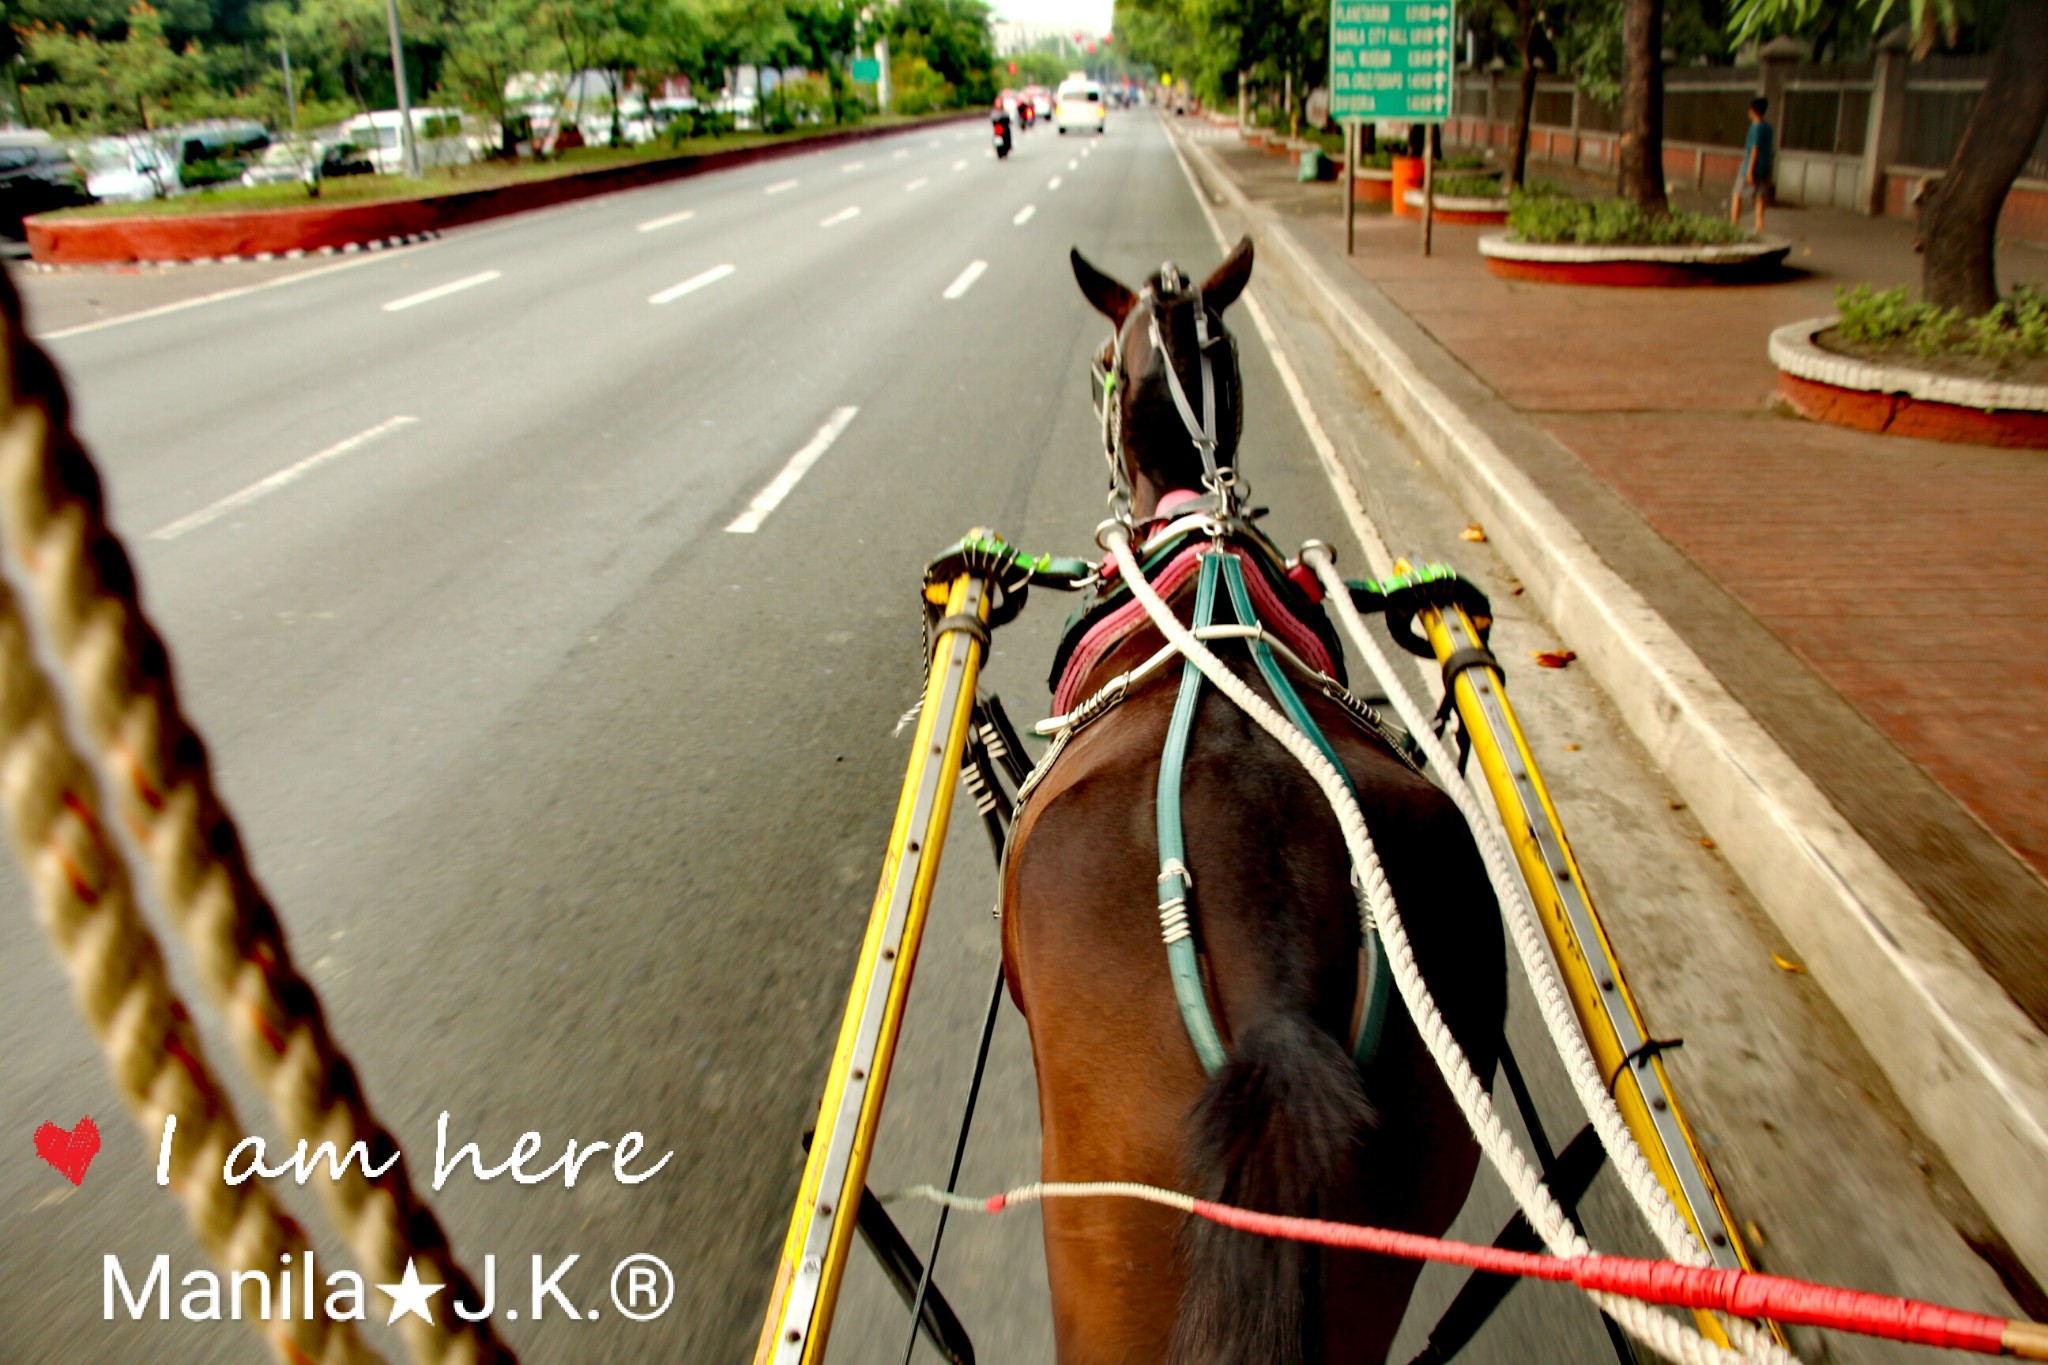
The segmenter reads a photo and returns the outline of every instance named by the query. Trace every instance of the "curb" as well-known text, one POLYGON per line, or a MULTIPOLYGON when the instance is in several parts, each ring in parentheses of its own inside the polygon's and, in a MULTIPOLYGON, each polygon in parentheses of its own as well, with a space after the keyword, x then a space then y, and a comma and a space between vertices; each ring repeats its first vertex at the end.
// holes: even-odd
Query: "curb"
POLYGON ((375 250, 427 240, 449 229, 496 218, 753 163, 980 118, 978 110, 911 123, 852 129, 761 146, 645 161, 484 189, 460 190, 419 198, 235 212, 49 220, 32 216, 25 228, 34 261, 42 266, 197 263, 375 250))
POLYGON ((1379 391, 1415 445, 1464 500, 1564 639, 1570 641, 1645 746, 1867 1048, 1917 1123, 1936 1143, 2030 1274, 2048 1275, 2048 1040, 1638 592, 1611 569, 1568 519, 1479 424, 1434 382, 1386 328, 1332 281, 1274 212, 1258 208, 1197 142, 1181 143, 1226 201, 1257 229, 1260 243, 1379 391))

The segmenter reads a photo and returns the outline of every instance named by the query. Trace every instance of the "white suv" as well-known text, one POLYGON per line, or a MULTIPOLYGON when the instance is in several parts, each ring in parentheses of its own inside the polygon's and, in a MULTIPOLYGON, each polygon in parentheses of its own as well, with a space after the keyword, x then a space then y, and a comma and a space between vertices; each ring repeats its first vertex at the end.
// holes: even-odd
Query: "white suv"
POLYGON ((1059 87, 1055 97, 1053 122, 1062 135, 1071 129, 1103 134, 1106 130, 1106 107, 1102 87, 1094 81, 1069 79, 1059 87))

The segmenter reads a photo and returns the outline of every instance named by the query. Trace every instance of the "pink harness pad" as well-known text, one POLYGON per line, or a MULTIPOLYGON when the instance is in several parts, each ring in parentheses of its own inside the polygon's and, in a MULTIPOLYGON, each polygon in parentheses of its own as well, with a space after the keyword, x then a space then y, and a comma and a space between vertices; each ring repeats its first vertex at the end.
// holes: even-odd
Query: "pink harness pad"
MULTIPOLYGON (((1143 605, 1133 597, 1090 627, 1071 654, 1054 695, 1053 715, 1065 715, 1086 698, 1081 695, 1082 685, 1101 660, 1149 621, 1143 605)), ((1259 623, 1310 666, 1327 675, 1334 675, 1334 665, 1320 636, 1282 603, 1258 565, 1241 549, 1227 545, 1223 548, 1246 562, 1245 579, 1259 623)), ((1199 571, 1200 556, 1211 549, 1207 542, 1188 545, 1148 580, 1156 593, 1166 600, 1199 571)))

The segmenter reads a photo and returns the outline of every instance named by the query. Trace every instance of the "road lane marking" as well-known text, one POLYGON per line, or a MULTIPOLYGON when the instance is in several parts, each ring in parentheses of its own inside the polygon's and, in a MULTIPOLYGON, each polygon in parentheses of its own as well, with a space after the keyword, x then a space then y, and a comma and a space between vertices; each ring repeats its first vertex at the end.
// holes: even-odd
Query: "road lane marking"
POLYGON ((283 488, 296 481, 319 466, 356 450, 392 431, 415 423, 420 419, 410 416, 396 416, 327 448, 151 533, 149 538, 161 541, 173 540, 283 488))
POLYGON ((736 266, 728 262, 706 270, 679 284, 650 296, 648 302, 654 305, 663 305, 725 278, 736 272, 736 266))
POLYGON ((677 213, 639 224, 637 231, 644 233, 655 231, 694 218, 695 210, 684 210, 677 213))
POLYGON ((859 411, 858 406, 842 406, 837 409, 807 444, 794 454, 774 478, 756 494, 744 511, 724 528, 729 533, 750 534, 758 530, 765 520, 844 431, 859 411))
POLYGON ((1062 177, 1056 175, 1050 179, 1047 186, 1048 190, 1055 191, 1059 188, 1062 182, 1062 177))
POLYGON ((953 163, 952 168, 953 171, 961 171, 966 169, 968 165, 968 161, 963 159, 953 163))
POLYGON ((1068 170, 1072 171, 1078 169, 1078 158, 1069 160, 1068 166, 1068 170))
POLYGON ((987 267, 986 260, 976 260, 966 267, 942 294, 942 298, 949 300, 956 300, 964 296, 985 271, 987 267))
POLYGON ((892 152, 892 159, 900 159, 909 156, 909 149, 899 149, 892 152))
POLYGON ((497 280, 503 275, 501 271, 489 270, 383 304, 383 311, 401 311, 497 280))
POLYGON ((859 215, 861 211, 858 206, 850 206, 821 220, 819 225, 824 228, 829 228, 859 215))
POLYGON ((846 164, 841 168, 843 172, 850 173, 863 169, 865 165, 865 161, 857 161, 846 164))
POLYGON ((800 182, 796 179, 787 179, 766 187, 764 194, 771 195, 780 193, 797 187, 800 182))
POLYGON ((1013 218, 1013 225, 1022 226, 1030 220, 1035 213, 1035 205, 1025 205, 1013 218))
POLYGON ((932 138, 927 145, 931 148, 937 148, 942 146, 942 139, 938 138, 932 138))
POLYGON ((32 338, 41 341, 53 341, 228 300, 371 264, 377 261, 398 256, 399 252, 394 251, 373 255, 365 255, 333 264, 297 272, 254 284, 242 286, 49 332, 31 332, 32 338))
POLYGON ((930 180, 926 177, 920 177, 910 182, 904 186, 905 192, 913 192, 927 185, 930 180))

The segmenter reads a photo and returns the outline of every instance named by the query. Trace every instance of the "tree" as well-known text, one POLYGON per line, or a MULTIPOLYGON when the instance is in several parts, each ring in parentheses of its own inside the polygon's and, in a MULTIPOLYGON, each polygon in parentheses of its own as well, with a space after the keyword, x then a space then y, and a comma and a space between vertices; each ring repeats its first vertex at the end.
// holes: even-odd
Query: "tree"
MULTIPOLYGON (((1977 317, 1998 303, 1995 263, 1996 226, 2006 198, 2048 122, 2048 0, 2007 0, 1985 85, 1942 178, 1922 199, 1918 223, 1923 256, 1922 297, 1927 303, 1977 317)), ((1767 30, 1811 22, 1827 0, 1738 0, 1730 26, 1738 38, 1751 40, 1767 30)), ((1918 56, 1925 55, 1940 35, 1953 44, 1960 24, 1959 0, 1903 0, 1918 56)), ((1884 27, 1902 0, 1864 0, 1875 30, 1884 27)))
POLYGON ((1656 218, 1669 215, 1663 163, 1662 134, 1663 84, 1662 80, 1663 0, 1622 0, 1623 71, 1621 86, 1621 131, 1618 153, 1618 193, 1656 218))
POLYGON ((52 29, 35 29, 26 37, 25 54, 29 61, 47 68, 53 77, 23 90, 40 123, 60 122, 91 131, 156 128, 168 114, 207 88, 205 52, 196 41, 177 51, 165 37, 162 15, 141 2, 129 11, 126 34, 119 41, 103 41, 88 34, 74 34, 52 29))
POLYGON ((922 58, 940 78, 953 87, 964 104, 985 104, 993 100, 997 88, 989 7, 980 0, 901 0, 874 14, 889 39, 892 55, 922 58))

